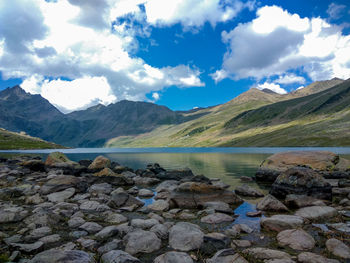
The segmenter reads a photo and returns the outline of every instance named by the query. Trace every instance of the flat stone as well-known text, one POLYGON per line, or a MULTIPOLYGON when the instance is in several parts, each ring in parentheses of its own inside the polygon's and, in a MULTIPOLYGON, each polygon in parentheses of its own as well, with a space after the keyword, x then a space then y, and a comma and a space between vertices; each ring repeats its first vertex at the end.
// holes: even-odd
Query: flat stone
POLYGON ((10 207, 0 208, 0 223, 11 223, 18 222, 22 220, 28 215, 28 211, 23 209, 24 208, 16 206, 12 206, 10 207))
POLYGON ((117 226, 113 226, 113 225, 111 226, 107 226, 105 227, 96 234, 94 235, 99 239, 106 239, 114 236, 118 234, 119 232, 119 230, 117 226))
POLYGON ((216 252, 216 254, 211 258, 207 260, 207 263, 250 263, 237 253, 236 253, 234 249, 228 248, 230 249, 224 249, 216 252))
POLYGON ((103 212, 111 209, 107 206, 96 201, 85 201, 80 205, 80 209, 87 212, 103 212))
POLYGON ((153 226, 150 230, 150 231, 155 233, 158 237, 158 238, 162 239, 166 239, 168 238, 168 234, 169 230, 167 226, 163 224, 157 224, 153 226))
POLYGON ((29 238, 32 239, 38 239, 42 237, 46 236, 52 233, 52 231, 50 227, 45 226, 43 227, 32 230, 29 234, 29 238))
POLYGON ((308 234, 308 233, 301 229, 288 229, 290 230, 285 230, 281 232, 277 235, 277 238, 279 245, 284 246, 288 246, 293 249, 302 251, 309 250, 313 249, 315 245, 315 241, 312 236, 308 234))
POLYGON ((288 194, 285 200, 285 204, 289 207, 294 208, 299 208, 311 206, 326 206, 326 204, 321 200, 315 198, 311 196, 301 195, 290 194, 289 196, 288 194))
POLYGON ((48 263, 46 262, 55 263, 61 263, 65 262, 74 263, 96 263, 96 262, 93 257, 93 256, 83 251, 77 250, 65 250, 51 249, 42 252, 36 255, 35 256, 30 262, 31 263, 48 263))
POLYGON ((170 228, 169 235, 169 246, 174 249, 186 252, 189 251, 200 248, 203 242, 204 234, 201 230, 200 227, 194 224, 189 223, 185 222, 180 222, 170 228))
POLYGON ((315 220, 326 219, 334 217, 338 214, 337 210, 332 207, 326 206, 310 206, 312 207, 308 207, 302 208, 296 211, 295 215, 300 216, 309 220, 315 220))
POLYGON ((263 228, 267 230, 281 232, 279 231, 290 229, 297 228, 302 226, 304 222, 303 218, 299 216, 287 215, 274 215, 270 217, 261 218, 260 223, 263 228))
POLYGON ((141 261, 140 260, 121 250, 112 250, 107 253, 103 254, 101 258, 101 263, 141 263, 141 261))
POLYGON ((263 260, 280 259, 285 260, 283 259, 287 260, 291 259, 291 257, 288 253, 276 250, 265 248, 259 247, 255 247, 257 248, 250 248, 243 250, 244 255, 245 254, 248 254, 252 259, 263 260))
POLYGON ((146 230, 144 229, 149 229, 153 227, 154 226, 159 224, 159 221, 155 219, 134 219, 132 220, 131 221, 131 226, 136 228, 140 228, 146 230))
POLYGON ((327 250, 331 252, 334 256, 339 257, 343 259, 350 259, 350 248, 345 244, 341 241, 337 239, 333 238, 326 241, 326 246, 327 250))
POLYGON ((175 262, 182 263, 193 263, 193 261, 191 257, 186 253, 182 252, 178 252, 172 251, 161 255, 154 259, 153 263, 177 263, 175 262))
POLYGON ((113 240, 109 242, 98 248, 98 250, 97 250, 99 254, 104 254, 113 250, 117 250, 122 248, 123 247, 123 243, 122 240, 118 239, 113 239, 113 240))
POLYGON ((204 208, 207 209, 213 209, 217 212, 224 213, 233 214, 233 210, 234 209, 230 208, 229 204, 228 204, 224 202, 217 201, 215 202, 208 202, 204 203, 204 208))
POLYGON ((90 193, 105 194, 110 194, 113 190, 113 186, 111 184, 107 183, 101 183, 99 184, 94 184, 90 186, 89 191, 90 193))
POLYGON ((220 213, 214 213, 201 218, 201 222, 203 223, 214 224, 218 224, 226 222, 231 222, 235 219, 234 218, 226 214, 220 213))
POLYGON ((242 185, 235 188, 235 193, 243 196, 254 197, 259 198, 257 197, 262 197, 265 195, 262 192, 256 189, 245 184, 242 185))
POLYGON ((75 217, 71 218, 68 222, 68 226, 71 228, 75 228, 78 227, 82 225, 86 222, 83 218, 79 217, 75 217))
POLYGON ((94 222, 87 222, 85 223, 79 227, 79 228, 84 230, 88 232, 89 233, 93 234, 100 231, 102 228, 102 226, 94 222))
POLYGON ((169 203, 167 201, 163 200, 158 200, 153 203, 147 206, 147 208, 148 208, 153 211, 161 212, 169 210, 169 203))
POLYGON ((37 241, 37 242, 29 244, 13 243, 11 243, 11 246, 16 248, 20 250, 28 253, 34 253, 40 250, 44 245, 45 244, 41 241, 37 241))
POLYGON ((154 196, 154 195, 153 191, 146 189, 141 189, 140 191, 139 189, 138 196, 141 197, 150 197, 154 196))
POLYGON ((127 217, 123 216, 122 214, 114 213, 109 213, 105 219, 105 223, 106 222, 114 224, 119 224, 124 223, 128 221, 127 217))
POLYGON ((227 236, 224 234, 216 232, 212 233, 209 233, 204 236, 204 241, 200 249, 201 254, 206 255, 212 255, 215 253, 219 250, 225 249, 230 247, 230 243, 231 239, 227 236))
POLYGON ((161 245, 161 240, 157 237, 155 233, 149 231, 139 230, 135 230, 135 231, 128 233, 124 238, 125 247, 125 251, 131 254, 132 255, 134 255, 138 253, 151 253, 160 249, 161 245))
POLYGON ((48 195, 47 194, 48 201, 56 203, 63 202, 71 197, 75 194, 75 188, 69 188, 63 191, 52 193, 48 195))
POLYGON ((332 228, 337 230, 338 231, 343 232, 349 234, 350 232, 350 223, 332 223, 334 224, 329 223, 326 225, 332 228))
POLYGON ((58 234, 52 234, 54 235, 45 236, 39 239, 39 241, 43 242, 45 244, 55 243, 60 241, 61 240, 61 236, 58 234))

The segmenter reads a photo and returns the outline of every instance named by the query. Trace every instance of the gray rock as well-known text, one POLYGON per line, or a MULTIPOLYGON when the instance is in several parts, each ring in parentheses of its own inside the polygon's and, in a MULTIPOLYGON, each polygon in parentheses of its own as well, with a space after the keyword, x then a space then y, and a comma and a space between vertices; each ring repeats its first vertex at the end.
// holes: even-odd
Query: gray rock
POLYGON ((38 239, 42 237, 46 236, 52 233, 52 232, 51 228, 50 228, 46 226, 44 227, 38 228, 31 231, 28 237, 30 239, 38 239))
POLYGON ((337 230, 338 231, 343 232, 349 234, 350 232, 350 223, 349 222, 345 223, 332 223, 334 224, 329 223, 326 225, 332 228, 337 230))
POLYGON ((106 183, 102 183, 100 184, 94 184, 90 186, 89 191, 90 193, 105 194, 110 194, 112 192, 113 188, 111 184, 106 183))
POLYGON ((141 189, 140 191, 139 189, 138 196, 142 198, 146 197, 145 198, 154 196, 154 195, 153 191, 146 189, 141 189))
POLYGON ((144 229, 144 230, 152 228, 154 226, 159 224, 159 221, 155 219, 134 219, 132 220, 131 221, 131 225, 132 227, 144 229))
POLYGON ((104 239, 117 235, 119 232, 119 230, 117 226, 112 226, 114 225, 105 227, 96 234, 95 235, 96 238, 100 239, 104 239))
POLYGON ((253 244, 248 240, 232 240, 231 245, 232 248, 237 248, 235 247, 243 248, 247 248, 251 246, 253 244))
POLYGON ((141 261, 127 253, 121 250, 112 250, 107 253, 103 254, 101 258, 101 263, 141 263, 141 261))
POLYGON ((157 193, 163 192, 165 191, 170 192, 176 189, 180 182, 176 180, 168 180, 164 181, 157 186, 155 190, 156 190, 157 193))
POLYGON ((50 249, 52 250, 47 250, 36 255, 30 262, 31 263, 61 263, 65 262, 74 263, 95 263, 93 256, 83 251, 75 250, 64 250, 50 249))
POLYGON ((186 253, 182 252, 178 252, 172 251, 173 252, 168 252, 159 256, 156 258, 155 258, 153 262, 156 263, 177 263, 175 262, 182 263, 193 263, 193 261, 191 257, 186 253))
POLYGON ((37 242, 29 244, 15 243, 11 243, 11 246, 22 251, 29 253, 33 253, 37 252, 43 248, 44 243, 40 241, 37 241, 37 242))
POLYGON ((123 240, 125 244, 125 251, 131 254, 132 255, 134 255, 138 253, 151 253, 160 249, 161 245, 161 240, 157 237, 155 233, 148 231, 140 230, 136 230, 132 232, 130 232, 125 236, 123 240))
POLYGON ((166 211, 169 210, 169 203, 167 201, 163 200, 158 200, 153 203, 147 206, 147 208, 148 208, 153 211, 160 212, 166 211))
POLYGON ((302 195, 290 194, 289 196, 288 194, 285 200, 285 204, 289 207, 294 208, 299 208, 311 206, 325 206, 325 203, 322 201, 315 198, 311 196, 302 195))
POLYGON ((312 236, 308 234, 308 233, 301 229, 288 229, 290 230, 285 230, 281 232, 277 235, 277 240, 280 246, 287 246, 293 249, 303 251, 309 250, 313 249, 315 245, 315 241, 312 236))
POLYGON ((100 231, 102 228, 102 226, 94 222, 87 222, 85 223, 79 227, 79 228, 88 232, 89 233, 93 234, 100 231))
POLYGON ((339 263, 339 261, 334 259, 329 259, 317 254, 309 252, 303 252, 298 255, 298 262, 303 263, 339 263))
POLYGON ((204 208, 207 209, 212 209, 216 211, 217 212, 224 213, 233 214, 233 210, 228 204, 223 202, 218 201, 216 202, 208 202, 204 203, 204 208))
POLYGON ((68 226, 71 228, 75 228, 78 227, 82 225, 86 222, 83 218, 79 217, 75 217, 71 218, 68 222, 68 226))
POLYGON ((123 247, 123 243, 122 240, 118 239, 113 239, 113 240, 98 248, 98 250, 97 250, 99 254, 104 254, 111 251, 112 250, 117 250, 122 248, 123 247))
POLYGON ((129 206, 142 207, 144 204, 145 203, 141 201, 130 195, 125 192, 114 192, 114 190, 111 194, 111 199, 108 203, 109 206, 113 208, 119 208, 125 206, 129 206))
POLYGON ((246 260, 241 256, 237 253, 236 253, 234 249, 230 248, 228 249, 224 249, 219 251, 211 258, 207 260, 207 263, 248 263, 248 261, 246 260))
POLYGON ((95 240, 86 238, 81 237, 83 238, 79 238, 77 241, 80 245, 82 247, 89 250, 94 251, 97 249, 98 244, 95 240))
POLYGON ((213 233, 209 233, 204 236, 204 241, 200 249, 201 254, 206 255, 212 255, 218 251, 219 250, 229 248, 231 239, 227 236, 221 233, 217 233, 215 232, 213 233))
POLYGON ((106 217, 105 218, 105 222, 111 223, 114 224, 119 224, 127 222, 129 220, 126 217, 121 214, 115 213, 108 213, 106 217))
POLYGON ((54 235, 45 236, 39 239, 39 241, 43 242, 45 244, 55 243, 60 241, 61 240, 61 236, 58 234, 52 234, 54 235))
POLYGON ((158 238, 162 239, 166 239, 168 238, 168 234, 169 230, 167 226, 163 224, 157 224, 153 226, 150 230, 150 231, 155 233, 156 234, 158 238))
POLYGON ((265 260, 278 259, 287 260, 291 259, 291 257, 288 253, 276 250, 269 249, 267 248, 258 247, 254 248, 250 248, 243 250, 243 253, 249 255, 252 259, 261 260, 265 260))
POLYGON ((335 256, 339 257, 343 259, 350 259, 350 248, 345 244, 341 241, 337 239, 333 238, 328 240, 327 239, 326 244, 327 250, 329 251, 335 256))
POLYGON ((291 229, 300 227, 302 226, 304 222, 303 218, 299 216, 287 215, 274 215, 270 217, 261 218, 260 223, 263 228, 267 230, 275 231, 279 232, 283 230, 291 229))
POLYGON ((324 206, 310 206, 312 207, 308 207, 302 208, 296 211, 295 215, 296 215, 300 216, 309 220, 315 220, 326 219, 334 217, 338 214, 337 210, 332 207, 324 206))
POLYGON ((264 195, 263 193, 256 189, 245 184, 242 185, 235 188, 235 193, 243 196, 254 197, 263 197, 264 195))
POLYGON ((8 207, 0 208, 0 223, 11 223, 18 222, 22 220, 28 215, 28 211, 23 209, 22 207, 14 206, 10 206, 8 207))
POLYGON ((220 213, 214 213, 201 218, 201 222, 204 223, 213 224, 217 224, 227 222, 232 222, 234 220, 233 217, 230 216, 226 214, 220 213))
POLYGON ((103 212, 110 209, 108 206, 98 203, 100 202, 94 201, 85 201, 80 205, 80 209, 87 212, 103 212))
POLYGON ((88 232, 86 231, 74 231, 70 233, 69 236, 70 236, 77 239, 78 238, 82 238, 80 237, 87 236, 88 234, 88 232))
POLYGON ((56 203, 63 202, 71 197, 75 194, 75 188, 68 188, 68 189, 58 192, 50 193, 52 194, 47 195, 48 201, 56 203))
POLYGON ((281 202, 273 196, 271 195, 267 195, 261 201, 260 200, 256 206, 257 210, 266 211, 279 212, 288 211, 288 208, 281 202))
POLYGON ((80 190, 86 189, 87 185, 83 180, 82 178, 77 177, 69 175, 61 175, 53 178, 46 182, 41 188, 41 193, 46 195, 52 193, 64 190, 72 187, 82 189, 80 190))
POLYGON ((169 235, 169 244, 171 248, 185 252, 200 248, 203 242, 204 235, 199 226, 190 223, 184 222, 180 222, 170 228, 169 235))

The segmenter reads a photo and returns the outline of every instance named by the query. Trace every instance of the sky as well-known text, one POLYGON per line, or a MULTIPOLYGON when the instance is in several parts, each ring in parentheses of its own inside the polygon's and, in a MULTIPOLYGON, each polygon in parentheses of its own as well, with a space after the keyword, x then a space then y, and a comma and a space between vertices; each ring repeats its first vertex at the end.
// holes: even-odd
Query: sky
POLYGON ((107 105, 122 100, 145 101, 167 106, 173 110, 187 110, 199 107, 206 107, 224 103, 253 87, 261 89, 267 88, 282 94, 304 87, 315 81, 337 78, 350 79, 350 4, 348 0, 329 1, 323 0, 296 0, 292 1, 254 0, 247 1, 235 0, 46 0, 0 0, 0 90, 16 85, 33 94, 40 94, 64 113, 80 110, 99 104, 107 105))

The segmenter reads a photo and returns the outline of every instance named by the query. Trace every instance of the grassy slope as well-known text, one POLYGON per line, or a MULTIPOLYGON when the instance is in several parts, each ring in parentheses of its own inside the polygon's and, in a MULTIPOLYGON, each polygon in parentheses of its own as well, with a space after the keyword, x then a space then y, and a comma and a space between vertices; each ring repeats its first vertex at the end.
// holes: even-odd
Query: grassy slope
POLYGON ((106 147, 195 147, 218 146, 342 146, 350 145, 350 136, 348 127, 350 127, 350 112, 349 108, 345 109, 341 112, 336 112, 332 114, 321 114, 316 117, 305 116, 291 121, 284 122, 276 121, 265 126, 261 124, 227 129, 227 122, 233 119, 240 114, 248 110, 260 109, 263 105, 275 105, 279 101, 288 101, 321 91, 326 90, 332 86, 340 83, 340 80, 331 80, 333 81, 317 82, 312 84, 306 88, 286 95, 269 94, 253 89, 225 104, 208 109, 201 110, 201 113, 207 113, 205 116, 179 125, 173 125, 161 126, 149 133, 140 135, 135 137, 129 136, 117 137, 107 142, 106 147))
POLYGON ((4 129, 0 128, 0 150, 26 149, 52 149, 67 148, 50 142, 45 141, 41 139, 13 132, 8 131, 4 129))

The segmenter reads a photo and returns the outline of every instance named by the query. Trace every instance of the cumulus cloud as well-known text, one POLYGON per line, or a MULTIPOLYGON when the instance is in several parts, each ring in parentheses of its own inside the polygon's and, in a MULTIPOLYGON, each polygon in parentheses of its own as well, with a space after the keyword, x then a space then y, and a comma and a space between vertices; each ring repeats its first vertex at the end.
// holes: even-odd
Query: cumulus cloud
POLYGON ((290 73, 292 74, 287 74, 282 76, 278 76, 280 77, 274 81, 275 83, 284 84, 290 84, 297 83, 304 84, 306 81, 304 77, 295 75, 296 74, 290 73))
POLYGON ((201 72, 197 69, 186 65, 158 68, 148 64, 142 59, 132 55, 137 47, 137 42, 134 31, 127 28, 117 27, 123 25, 116 23, 118 17, 131 14, 141 20, 145 18, 141 6, 146 1, 126 0, 94 0, 90 1, 78 0, 45 1, 27 0, 11 0, 11 6, 0 0, 0 70, 4 79, 15 77, 24 79, 23 84, 27 91, 39 93, 63 111, 68 112, 73 110, 85 108, 97 103, 107 104, 121 99, 138 100, 144 100, 147 93, 157 91, 169 86, 175 85, 180 87, 205 86, 200 79, 201 72), (65 100, 60 94, 70 98, 65 100))
MULTIPOLYGON (((350 69, 347 65, 350 60, 350 36, 342 34, 341 27, 331 24, 320 18, 302 18, 296 14, 292 14, 282 8, 275 6, 265 6, 257 10, 257 18, 247 23, 240 24, 232 30, 228 32, 222 32, 222 41, 228 45, 228 51, 224 56, 222 68, 213 75, 214 80, 219 80, 226 76, 235 79, 252 77, 259 80, 265 77, 277 76, 282 75, 291 70, 295 69, 299 69, 305 72, 311 79, 316 80, 329 79, 334 77, 347 78, 350 76, 350 69)), ((282 79, 280 83, 292 80, 282 79)))
POLYGON ((155 92, 152 94, 152 98, 156 101, 160 99, 160 97, 159 93, 155 92))
POLYGON ((287 92, 286 90, 280 87, 280 85, 273 83, 266 82, 262 84, 259 84, 255 87, 260 90, 268 89, 279 94, 286 94, 287 92))

